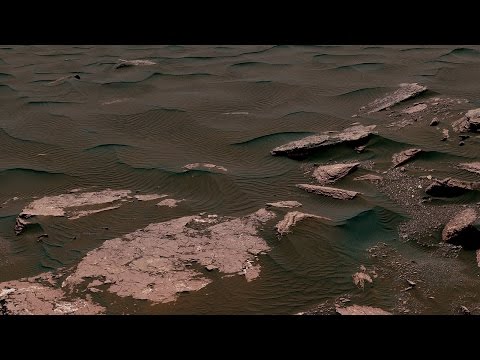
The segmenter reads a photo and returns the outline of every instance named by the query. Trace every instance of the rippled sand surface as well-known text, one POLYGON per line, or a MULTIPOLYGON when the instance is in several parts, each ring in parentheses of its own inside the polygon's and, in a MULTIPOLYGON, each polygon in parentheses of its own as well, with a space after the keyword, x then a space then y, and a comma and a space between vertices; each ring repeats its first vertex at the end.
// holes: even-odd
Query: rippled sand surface
MULTIPOLYGON (((314 164, 373 161, 380 172, 390 169, 392 154, 415 146, 427 150, 414 164, 425 167, 435 160, 437 173, 476 182, 479 176, 452 167, 453 163, 478 161, 480 155, 479 139, 473 134, 464 146, 458 146, 457 134, 450 135, 454 140, 446 146, 435 127, 386 127, 387 120, 366 114, 351 118, 363 106, 397 88, 402 83, 419 83, 428 87, 428 94, 420 95, 469 99, 469 105, 459 104, 457 112, 480 106, 480 46, 84 46, 0 46, 0 281, 14 280, 77 264, 88 252, 101 246, 104 242, 159 222, 202 213, 241 218, 277 201, 299 201, 302 212, 330 220, 324 222, 313 216, 298 222, 292 230, 279 238, 272 223, 259 232, 271 250, 259 259, 261 274, 252 282, 240 276, 224 277, 220 272, 204 272, 211 283, 197 291, 180 294, 175 302, 159 304, 105 292, 94 294, 94 299, 111 313, 194 314, 294 314, 347 294, 357 297, 364 304, 392 311, 400 296, 388 285, 395 281, 395 271, 386 271, 363 290, 357 288, 351 278, 361 265, 382 267, 366 250, 379 243, 387 243, 408 264, 416 264, 423 280, 416 285, 429 290, 411 299, 422 313, 455 313, 461 304, 473 309, 480 305, 479 269, 473 252, 462 252, 456 257, 439 256, 423 239, 401 240, 397 226, 410 215, 368 181, 356 181, 352 178, 370 173, 364 166, 339 181, 336 186, 362 193, 353 200, 343 201, 308 193, 295 185, 314 182, 307 170, 314 164), (45 216, 18 236, 14 232, 16 218, 33 200, 77 191, 98 192, 106 189, 131 191, 126 201, 99 206, 88 210, 108 209, 71 219, 66 216, 45 216), (346 145, 332 146, 302 160, 270 155, 272 148, 317 133, 342 130, 355 122, 380 125, 380 130, 366 142, 366 151, 358 153, 346 145), (172 206, 156 206, 166 198, 180 200, 172 206)), ((473 195, 454 200, 459 205, 480 201, 473 195)), ((292 210, 279 208, 277 222, 292 210)))

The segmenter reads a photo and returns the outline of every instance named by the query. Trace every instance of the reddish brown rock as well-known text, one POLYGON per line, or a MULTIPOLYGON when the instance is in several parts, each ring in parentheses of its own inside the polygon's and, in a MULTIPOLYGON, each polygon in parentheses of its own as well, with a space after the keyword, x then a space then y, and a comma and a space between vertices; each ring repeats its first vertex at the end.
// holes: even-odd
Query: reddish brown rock
POLYGON ((296 225, 296 223, 304 219, 310 218, 314 218, 326 220, 330 220, 320 216, 309 214, 304 213, 296 211, 292 212, 288 212, 281 221, 276 224, 275 228, 277 232, 281 235, 288 233, 292 227, 296 225))
POLYGON ((314 185, 306 184, 298 184, 297 187, 308 192, 314 193, 316 194, 343 200, 348 200, 353 199, 356 195, 360 194, 359 192, 330 187, 314 185))
POLYGON ((195 262, 226 274, 243 274, 249 282, 260 274, 260 264, 253 264, 256 260, 255 256, 271 249, 258 234, 258 229, 261 225, 274 218, 275 214, 262 208, 256 212, 242 218, 222 218, 216 217, 188 216, 151 225, 122 237, 106 241, 102 246, 88 253, 77 266, 74 272, 67 278, 62 286, 69 288, 79 287, 87 278, 102 278, 104 284, 109 283, 108 291, 123 297, 128 296, 138 299, 145 299, 154 302, 173 302, 179 293, 200 290, 212 281, 203 274, 187 265, 195 262))
POLYGON ((480 107, 469 111, 461 118, 453 123, 452 124, 452 128, 457 132, 477 132, 480 128, 480 107))
POLYGON ((227 170, 225 167, 216 165, 215 164, 205 163, 191 163, 193 164, 188 164, 184 166, 184 169, 188 170, 201 169, 212 170, 216 170, 222 172, 227 172, 227 170))
POLYGON ((452 197, 461 195, 469 191, 476 190, 480 187, 480 183, 474 182, 468 182, 456 179, 450 178, 451 177, 440 180, 435 178, 432 183, 426 188, 425 192, 429 195, 439 197, 452 197))
POLYGON ((471 172, 478 174, 480 174, 480 162, 473 162, 471 163, 462 163, 457 165, 458 167, 458 168, 471 172))
POLYGON ((140 59, 134 60, 129 60, 119 59, 119 61, 114 67, 115 69, 126 68, 124 67, 143 66, 148 66, 155 65, 156 63, 150 60, 144 60, 140 59))
POLYGON ((278 201, 280 202, 268 203, 266 205, 267 207, 286 208, 290 208, 301 207, 302 205, 300 202, 296 201, 278 201))
POLYGON ((367 306, 351 305, 353 306, 344 307, 344 308, 336 306, 336 312, 341 315, 392 315, 392 314, 379 308, 378 308, 367 306))
POLYGON ((480 248, 480 231, 473 226, 474 222, 477 220, 478 216, 477 212, 473 208, 468 208, 456 214, 445 226, 442 232, 442 241, 455 245, 460 245, 465 248, 470 249, 476 249, 480 248))
POLYGON ((88 298, 84 299, 78 298, 66 300, 63 290, 55 287, 50 273, 45 273, 33 278, 23 279, 0 283, 0 314, 7 315, 54 315, 73 314, 77 315, 88 314, 99 314, 105 311, 103 307, 94 303, 88 298))
POLYGON ((420 85, 416 83, 411 83, 409 84, 400 84, 400 88, 393 92, 381 98, 377 99, 371 103, 360 109, 363 113, 371 113, 380 111, 395 105, 406 100, 414 97, 422 93, 427 90, 427 87, 420 85))
POLYGON ((336 164, 319 166, 314 170, 313 175, 321 185, 330 184, 335 182, 340 179, 344 177, 356 169, 360 163, 356 162, 354 163, 336 164))
POLYGON ((372 133, 373 129, 375 129, 376 125, 365 126, 357 125, 345 129, 340 132, 326 132, 322 134, 309 136, 305 138, 291 142, 281 146, 274 148, 271 152, 272 155, 284 155, 294 157, 299 157, 308 155, 312 151, 325 146, 354 142, 368 138, 372 133))
POLYGON ((393 155, 392 158, 393 167, 396 167, 405 163, 410 160, 417 155, 422 152, 422 150, 417 148, 411 148, 413 149, 408 149, 401 152, 393 155))

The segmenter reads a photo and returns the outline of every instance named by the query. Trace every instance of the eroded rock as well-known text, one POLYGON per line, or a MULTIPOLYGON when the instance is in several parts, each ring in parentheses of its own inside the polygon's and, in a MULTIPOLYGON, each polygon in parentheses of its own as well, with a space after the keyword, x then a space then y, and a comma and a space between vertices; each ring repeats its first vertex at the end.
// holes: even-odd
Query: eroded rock
POLYGON ((432 183, 424 191, 429 195, 439 197, 452 197, 461 195, 466 192, 478 189, 480 184, 476 182, 468 182, 448 177, 450 178, 441 179, 434 179, 432 183))
POLYGON ((474 162, 470 163, 462 163, 457 165, 458 168, 468 171, 473 173, 480 174, 480 162, 474 162))
POLYGON ((355 142, 369 137, 377 125, 361 126, 363 125, 357 125, 345 129, 340 132, 326 132, 322 134, 309 136, 305 138, 291 142, 281 146, 274 148, 271 152, 272 155, 284 155, 294 157, 298 157, 307 155, 312 151, 325 146, 335 145, 337 144, 355 142))
POLYGON ((330 187, 314 185, 306 184, 299 184, 295 186, 308 192, 314 193, 316 194, 343 200, 348 200, 353 199, 356 195, 360 194, 359 192, 330 187))
POLYGON ((319 166, 313 171, 313 175, 321 185, 330 184, 335 182, 340 179, 344 177, 357 168, 360 163, 356 162, 354 163, 336 164, 319 166))
POLYGON ((216 165, 215 164, 205 163, 191 163, 193 164, 188 164, 183 167, 183 168, 187 170, 202 169, 211 170, 215 170, 223 172, 227 172, 227 170, 225 167, 216 165))
POLYGON ((400 88, 393 92, 381 98, 375 100, 371 103, 360 109, 363 113, 371 113, 381 111, 408 99, 410 99, 422 93, 427 90, 427 87, 420 85, 416 83, 411 83, 407 84, 400 84, 400 88))
POLYGON ((417 155, 422 152, 422 150, 417 148, 411 148, 413 149, 408 149, 393 155, 392 158, 393 167, 397 167, 405 163, 410 160, 417 155))
POLYGON ((142 194, 140 195, 136 195, 134 196, 137 200, 142 201, 150 201, 160 199, 168 196, 164 194, 160 195, 161 194, 142 194))
POLYGON ((427 108, 427 104, 421 103, 407 108, 402 111, 402 112, 408 114, 412 114, 421 111, 425 110, 427 108))
POLYGON ((106 241, 102 246, 88 253, 77 266, 74 272, 63 283, 67 288, 76 287, 81 284, 88 278, 105 278, 104 284, 110 283, 108 291, 123 297, 128 296, 138 299, 144 299, 156 302, 173 302, 179 293, 199 290, 213 281, 187 265, 196 262, 206 267, 215 268, 226 274, 243 274, 249 281, 258 276, 260 269, 259 264, 253 264, 255 256, 271 249, 258 234, 258 227, 275 217, 274 213, 264 209, 260 210, 243 218, 223 219, 204 216, 188 216, 151 225, 122 237, 106 241))
POLYGON ((300 202, 296 201, 278 201, 280 202, 268 203, 266 205, 267 207, 286 208, 290 208, 301 207, 302 205, 300 202))
POLYGON ((473 226, 473 223, 478 219, 478 215, 475 209, 468 208, 456 214, 445 226, 442 232, 442 240, 445 242, 456 245, 460 245, 465 248, 474 249, 480 248, 480 231, 473 226))
POLYGON ((276 224, 275 228, 277 232, 281 235, 283 235, 290 232, 291 228, 296 225, 296 223, 302 220, 309 218, 314 218, 326 220, 330 220, 329 219, 319 216, 311 214, 308 214, 296 211, 288 212, 281 221, 276 224))
POLYGON ((140 59, 134 60, 129 60, 119 59, 119 62, 113 67, 116 69, 125 68, 123 67, 142 66, 148 66, 155 65, 156 63, 150 60, 144 60, 140 59))
POLYGON ((457 132, 477 132, 480 128, 480 108, 476 108, 478 109, 473 109, 466 112, 464 116, 458 120, 452 123, 452 128, 457 132))
POLYGON ((179 200, 168 198, 170 199, 167 199, 163 200, 156 204, 158 206, 164 206, 172 208, 178 206, 178 202, 179 203, 185 200, 179 200))
POLYGON ((35 200, 26 206, 19 215, 16 220, 15 231, 17 235, 21 233, 26 226, 31 223, 29 219, 35 216, 54 216, 56 217, 65 216, 70 219, 75 219, 95 213, 118 208, 120 206, 111 206, 103 208, 98 208, 88 209, 88 207, 93 207, 104 204, 118 202, 130 198, 131 190, 116 190, 106 189, 106 190, 94 192, 74 192, 53 196, 48 196, 35 200))
POLYGON ((51 315, 74 314, 76 315, 89 314, 89 315, 102 313, 106 310, 101 306, 93 302, 89 299, 76 298, 72 299, 67 299, 62 289, 54 287, 51 273, 46 273, 33 278, 23 279, 0 283, 0 314, 7 315, 51 315))
POLYGON ((392 315, 391 313, 379 308, 378 308, 367 306, 351 305, 353 306, 343 307, 336 307, 336 312, 341 315, 392 315))

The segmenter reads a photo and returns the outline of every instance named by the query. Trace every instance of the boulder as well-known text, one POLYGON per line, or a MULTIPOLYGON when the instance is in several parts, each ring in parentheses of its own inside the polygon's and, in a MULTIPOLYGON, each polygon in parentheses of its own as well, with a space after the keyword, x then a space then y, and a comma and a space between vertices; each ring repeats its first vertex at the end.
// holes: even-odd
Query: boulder
POLYGON ((478 216, 477 212, 473 208, 468 208, 456 214, 445 226, 442 232, 442 241, 455 245, 460 245, 465 248, 470 249, 476 249, 480 248, 480 231, 472 225, 477 220, 478 216))
POLYGON ((458 120, 452 123, 452 128, 457 132, 477 132, 480 128, 480 107, 466 112, 464 116, 458 120))
POLYGON ((426 188, 425 192, 429 195, 439 197, 451 197, 458 196, 470 191, 478 189, 479 183, 475 182, 468 182, 456 179, 450 178, 450 177, 442 180, 438 179, 434 179, 432 183, 426 188))

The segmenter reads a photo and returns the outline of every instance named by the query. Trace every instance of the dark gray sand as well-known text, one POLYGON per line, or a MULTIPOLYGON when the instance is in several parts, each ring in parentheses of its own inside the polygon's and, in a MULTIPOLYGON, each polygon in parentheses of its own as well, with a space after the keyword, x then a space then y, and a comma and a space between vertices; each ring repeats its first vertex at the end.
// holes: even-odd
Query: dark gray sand
POLYGON ((480 73, 480 46, 91 46, 9 46, 0 48, 0 185, 0 313, 5 314, 449 314, 480 314, 480 254, 477 229, 480 210, 480 73))

